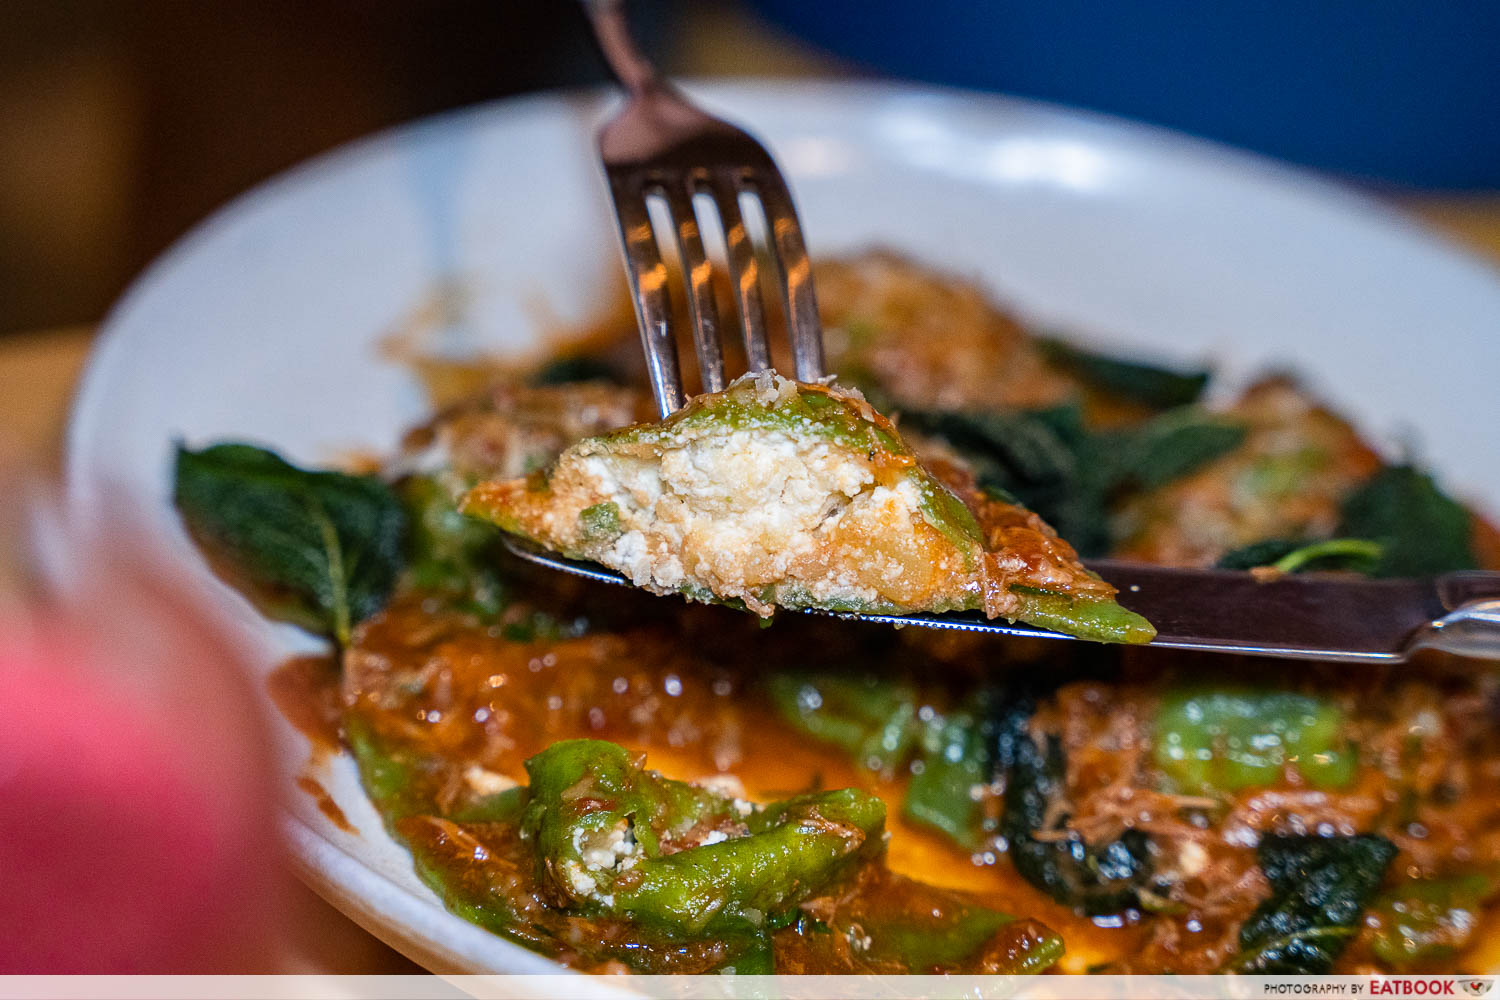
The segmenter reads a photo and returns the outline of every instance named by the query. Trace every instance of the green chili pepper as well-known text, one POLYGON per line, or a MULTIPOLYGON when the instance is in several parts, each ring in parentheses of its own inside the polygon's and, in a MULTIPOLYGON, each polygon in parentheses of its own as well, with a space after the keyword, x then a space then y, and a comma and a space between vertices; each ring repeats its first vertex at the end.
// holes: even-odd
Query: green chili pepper
POLYGON ((1237 690, 1207 691, 1172 692, 1164 700, 1157 718, 1154 756, 1157 767, 1181 790, 1202 795, 1277 784, 1285 767, 1293 767, 1306 782, 1320 788, 1346 788, 1354 779, 1358 765, 1356 750, 1343 735, 1344 713, 1325 700, 1289 692, 1237 690))
POLYGON ((536 844, 540 875, 582 911, 623 917, 677 938, 757 932, 799 903, 824 889, 853 862, 883 850, 884 806, 879 800, 852 789, 802 796, 754 810, 702 789, 643 770, 620 746, 599 741, 575 740, 556 744, 526 763, 532 790, 521 828, 536 844), (697 836, 698 845, 670 853, 671 842, 707 827, 713 836, 697 836))
POLYGON ((1021 601, 1019 620, 1083 639, 1104 642, 1135 644, 1149 642, 1156 636, 1156 630, 1144 617, 1121 606, 1113 600, 1085 599, 1018 586, 1010 588, 1021 601))
POLYGON ((883 846, 879 833, 884 823, 884 807, 878 800, 851 788, 793 799, 769 807, 751 818, 752 833, 641 862, 615 880, 611 909, 639 922, 688 935, 731 932, 764 926, 767 920, 821 890, 843 870, 851 859, 873 855, 883 846))
POLYGON ((943 832, 967 848, 979 847, 985 832, 973 788, 990 780, 990 759, 981 722, 971 710, 942 715, 923 705, 914 690, 874 676, 808 675, 781 672, 768 680, 772 699, 785 718, 807 734, 845 749, 858 765, 890 777, 909 764, 911 776, 903 807, 905 817, 943 832))
POLYGON ((973 896, 924 884, 886 871, 862 876, 859 891, 823 910, 827 923, 802 920, 798 927, 805 948, 832 948, 841 952, 835 962, 848 962, 848 971, 866 972, 1031 974, 1043 971, 1063 955, 1063 941, 1057 934, 1034 920, 1020 919, 987 906, 973 896), (842 949, 834 943, 842 937, 842 949))
POLYGON ((983 829, 980 805, 973 793, 974 787, 986 784, 990 778, 990 758, 979 722, 969 713, 960 713, 948 718, 935 718, 923 732, 920 758, 913 765, 903 809, 908 819, 936 828, 967 848, 976 848, 981 844, 983 829))
POLYGON ((1384 892, 1372 905, 1367 921, 1374 929, 1371 947, 1377 957, 1394 968, 1402 969, 1421 963, 1452 958, 1470 942, 1478 926, 1482 904, 1494 891, 1494 884, 1484 875, 1471 875, 1425 880, 1405 880, 1399 888, 1384 892))
POLYGON ((407 751, 387 746, 376 734, 364 717, 353 711, 345 713, 343 722, 344 734, 359 769, 362 785, 389 828, 404 816, 426 812, 436 812, 432 796, 424 791, 424 782, 419 780, 425 770, 434 764, 407 751))
POLYGON ((844 749, 864 768, 889 775, 907 761, 918 737, 916 695, 909 689, 873 676, 814 675, 778 672, 768 680, 772 701, 785 719, 809 735, 844 749))
POLYGON ((524 786, 516 786, 500 792, 490 794, 475 800, 452 814, 449 818, 460 824, 491 823, 514 824, 518 822, 529 801, 529 789, 524 786))
POLYGON ((662 854, 662 844, 700 824, 732 822, 736 816, 731 801, 706 790, 644 770, 623 747, 603 741, 571 740, 557 743, 525 762, 532 794, 522 822, 526 834, 534 838, 544 863, 556 866, 570 864, 587 868, 595 852, 607 848, 622 852, 635 843, 649 856, 662 854))
MULTIPOLYGON (((889 957, 898 960, 913 973, 967 969, 983 958, 982 953, 1005 928, 1014 926, 1017 920, 1010 915, 982 907, 962 907, 940 920, 922 922, 894 920, 888 923, 871 922, 863 928, 870 941, 869 958, 889 957)), ((1017 946, 1004 949, 1006 960, 1003 967, 995 970, 1004 974, 1021 975, 1038 973, 1053 965, 1064 953, 1062 937, 1027 924, 1006 943, 1017 946)))

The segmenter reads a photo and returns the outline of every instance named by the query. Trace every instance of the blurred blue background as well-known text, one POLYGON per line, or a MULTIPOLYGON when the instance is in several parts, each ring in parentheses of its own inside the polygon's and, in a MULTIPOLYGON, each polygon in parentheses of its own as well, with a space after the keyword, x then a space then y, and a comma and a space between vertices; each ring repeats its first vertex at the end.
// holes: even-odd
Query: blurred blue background
POLYGON ((786 31, 868 70, 926 81, 1001 91, 1078 105, 1151 121, 1346 175, 1398 184, 1465 189, 1500 186, 1500 0, 917 0, 756 0, 756 9, 786 31))

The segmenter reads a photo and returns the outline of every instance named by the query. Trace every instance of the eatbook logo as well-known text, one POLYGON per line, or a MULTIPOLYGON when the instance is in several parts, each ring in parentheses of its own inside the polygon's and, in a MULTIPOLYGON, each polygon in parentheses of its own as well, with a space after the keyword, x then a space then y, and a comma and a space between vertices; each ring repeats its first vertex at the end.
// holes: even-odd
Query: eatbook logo
POLYGON ((1489 993, 1493 985, 1493 980, 1487 979, 1468 979, 1460 981, 1460 985, 1465 994, 1475 997, 1483 996, 1489 993))

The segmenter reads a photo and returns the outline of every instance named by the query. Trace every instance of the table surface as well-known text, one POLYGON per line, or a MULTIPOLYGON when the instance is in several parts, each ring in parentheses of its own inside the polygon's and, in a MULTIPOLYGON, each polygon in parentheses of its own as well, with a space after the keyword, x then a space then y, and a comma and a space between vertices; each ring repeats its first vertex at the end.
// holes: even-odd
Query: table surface
MULTIPOLYGON (((16 475, 16 471, 43 476, 55 474, 59 468, 62 435, 68 403, 95 333, 93 326, 77 326, 0 336, 0 479, 16 475)), ((299 913, 308 917, 297 925, 317 928, 316 935, 292 944, 283 972, 396 973, 418 971, 414 965, 358 927, 308 890, 302 890, 294 901, 299 913)), ((1461 244, 1465 244, 1500 263, 1500 193, 1465 196, 1410 196, 1394 200, 1396 204, 1461 244)), ((19 574, 13 539, 0 538, 0 601, 19 588, 19 574)))

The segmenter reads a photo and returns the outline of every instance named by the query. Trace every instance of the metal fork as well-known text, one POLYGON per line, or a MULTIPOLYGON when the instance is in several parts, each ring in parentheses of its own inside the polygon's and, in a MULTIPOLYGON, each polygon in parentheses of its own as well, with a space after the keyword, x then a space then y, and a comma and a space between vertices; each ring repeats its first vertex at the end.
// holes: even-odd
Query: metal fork
POLYGON ((630 36, 621 0, 584 0, 604 58, 628 95, 624 107, 599 131, 598 142, 616 213, 652 390, 663 418, 685 402, 672 322, 667 273, 647 205, 659 198, 667 212, 687 285, 687 304, 704 392, 721 391, 726 381, 711 263, 705 253, 694 197, 707 194, 715 207, 725 239, 729 275, 750 372, 772 367, 758 261, 741 207, 742 196, 758 202, 766 220, 766 250, 776 269, 791 337, 797 380, 814 381, 824 376, 822 337, 809 258, 790 192, 767 149, 746 132, 695 107, 638 52, 630 36))

